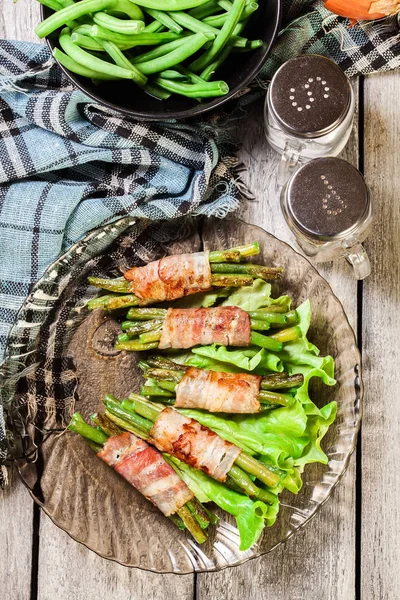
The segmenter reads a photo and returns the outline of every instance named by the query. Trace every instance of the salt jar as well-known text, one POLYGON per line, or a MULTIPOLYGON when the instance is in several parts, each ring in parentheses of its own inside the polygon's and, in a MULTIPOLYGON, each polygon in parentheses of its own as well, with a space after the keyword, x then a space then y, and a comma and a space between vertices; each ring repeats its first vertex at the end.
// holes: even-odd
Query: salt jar
POLYGON ((286 62, 278 70, 271 81, 265 101, 264 117, 266 137, 269 143, 282 157, 278 172, 278 185, 284 185, 292 172, 302 163, 313 158, 338 155, 344 148, 351 133, 355 106, 355 98, 349 80, 337 64, 325 57, 318 55, 301 55, 286 62))
POLYGON ((370 274, 370 263, 362 242, 368 235, 373 215, 373 209, 371 195, 363 177, 359 171, 345 160, 333 157, 310 160, 295 171, 281 191, 281 206, 284 216, 298 243, 305 253, 317 262, 331 261, 344 256, 352 264, 356 279, 363 279, 370 274))

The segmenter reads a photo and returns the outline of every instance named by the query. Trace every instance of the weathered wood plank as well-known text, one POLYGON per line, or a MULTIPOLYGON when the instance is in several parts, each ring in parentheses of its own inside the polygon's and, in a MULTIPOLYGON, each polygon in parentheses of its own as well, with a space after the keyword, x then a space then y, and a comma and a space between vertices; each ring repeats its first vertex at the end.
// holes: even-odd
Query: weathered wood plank
MULTIPOLYGON (((282 547, 264 557, 249 562, 233 570, 226 570, 219 573, 198 575, 197 600, 204 600, 213 597, 223 600, 233 598, 250 598, 254 600, 282 600, 307 598, 311 600, 355 600, 355 457, 353 457, 349 470, 334 496, 306 528, 282 547)), ((256 201, 245 204, 241 211, 242 218, 260 226, 293 245, 293 238, 283 219, 279 204, 279 195, 275 188, 275 179, 278 157, 268 146, 265 140, 262 121, 262 107, 258 106, 246 123, 246 135, 240 157, 249 169, 244 177, 256 197, 256 201)), ((343 262, 318 268, 331 284, 334 291, 343 303, 351 324, 355 328, 357 318, 356 285, 349 266, 343 262)), ((356 126, 346 152, 347 159, 357 165, 358 149, 356 126)))
POLYGON ((32 535, 33 523, 33 502, 28 492, 18 477, 16 470, 9 468, 9 486, 0 495, 0 578, 2 591, 1 595, 4 599, 21 600, 30 600, 32 535))
MULTIPOLYGON (((354 599, 354 460, 348 474, 330 502, 304 531, 287 543, 283 549, 235 569, 215 574, 198 576, 197 599, 214 597, 223 598, 279 599, 296 598, 347 600, 354 599)), ((161 576, 128 569, 101 559, 72 540, 57 528, 43 514, 41 530, 39 584, 39 598, 46 600, 51 597, 70 598, 72 592, 78 599, 92 600, 110 596, 117 598, 162 598, 172 595, 183 600, 193 597, 192 577, 161 576)), ((260 110, 247 135, 244 158, 250 167, 250 184, 260 200, 245 207, 242 214, 245 219, 261 225, 282 239, 290 240, 290 236, 280 214, 274 179, 276 160, 268 150, 263 137, 260 110)), ((30 531, 28 541, 18 534, 26 530, 25 521, 31 522, 31 514, 15 514, 14 503, 17 502, 14 489, 11 502, 4 504, 2 524, 10 513, 18 526, 9 533, 9 555, 15 562, 13 573, 19 587, 13 598, 25 598, 29 596, 30 571, 24 567, 30 563, 30 531)), ((3 2, 0 11, 0 31, 3 37, 36 41, 33 29, 39 18, 39 5, 29 0, 18 0, 17 4, 3 2)), ((351 322, 355 324, 355 286, 347 266, 326 267, 323 271, 344 303, 351 322)), ((21 497, 29 504, 30 500, 25 490, 20 489, 21 497)), ((353 160, 358 152, 353 139, 352 150, 353 160)), ((7 584, 7 592, 17 589, 7 584)))
POLYGON ((400 579, 400 545, 398 533, 400 529, 400 514, 398 508, 398 500, 400 492, 400 475, 398 467, 398 457, 400 449, 400 407, 398 399, 398 387, 395 373, 400 362, 400 321, 397 315, 400 299, 400 207, 398 196, 400 185, 400 174, 398 163, 400 128, 398 105, 400 90, 399 73, 392 73, 369 77, 365 82, 365 174, 375 202, 375 221, 371 235, 366 243, 372 265, 372 274, 364 283, 363 318, 364 371, 367 394, 362 433, 362 469, 363 473, 362 500, 361 597, 365 600, 381 600, 399 597, 400 579))
POLYGON ((16 40, 35 42, 39 41, 34 32, 34 28, 40 21, 40 3, 34 0, 18 0, 16 3, 11 0, 3 0, 0 4, 0 34, 2 38, 16 40))
POLYGON ((175 598, 181 600, 191 600, 193 596, 193 575, 160 575, 136 569, 127 568, 109 560, 105 560, 72 539, 67 534, 56 527, 46 515, 42 514, 40 534, 38 600, 46 600, 53 598, 60 600, 70 600, 72 596, 77 600, 100 600, 108 598, 115 600, 164 600, 168 598, 175 598))

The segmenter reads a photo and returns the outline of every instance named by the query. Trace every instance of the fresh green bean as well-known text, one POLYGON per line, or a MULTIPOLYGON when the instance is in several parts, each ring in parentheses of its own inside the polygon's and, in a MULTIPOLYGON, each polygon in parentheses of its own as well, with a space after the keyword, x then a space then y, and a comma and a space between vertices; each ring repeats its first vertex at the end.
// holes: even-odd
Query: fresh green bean
MULTIPOLYGON (((185 37, 180 36, 179 39, 174 40, 158 46, 144 53, 134 57, 131 60, 132 64, 137 64, 158 58, 181 46, 184 39, 188 39, 189 36, 185 37)), ((193 35, 189 37, 194 37, 193 35)))
POLYGON ((157 308, 149 308, 146 307, 142 308, 131 308, 128 312, 126 316, 128 320, 138 320, 159 319, 164 319, 167 313, 167 309, 157 308))
POLYGON ((100 73, 78 63, 59 49, 55 47, 52 52, 54 58, 63 66, 70 71, 78 75, 92 79, 103 80, 115 80, 120 78, 113 76, 109 76, 103 73, 100 73))
POLYGON ((130 407, 132 403, 128 401, 121 403, 116 399, 112 399, 112 396, 107 395, 103 401, 106 407, 106 416, 116 424, 121 427, 138 435, 144 439, 149 439, 149 433, 153 425, 153 423, 147 419, 142 417, 131 408, 129 411, 121 405, 129 402, 130 407), (113 418, 114 416, 119 418, 119 422, 113 418))
POLYGON ((266 465, 257 460, 243 452, 236 458, 235 464, 251 475, 253 475, 268 486, 273 488, 278 484, 281 479, 279 475, 272 470, 266 465))
POLYGON ((185 370, 175 370, 164 368, 149 368, 147 367, 144 372, 144 377, 151 379, 156 378, 154 379, 159 379, 176 383, 180 382, 185 373, 185 370))
POLYGON ((150 331, 159 327, 163 324, 163 320, 159 319, 152 319, 148 321, 142 321, 134 322, 129 320, 125 321, 121 324, 122 331, 125 331, 132 335, 138 335, 147 331, 150 331))
POLYGON ((296 310, 293 310, 286 313, 286 320, 287 318, 286 324, 291 326, 297 324, 299 320, 299 316, 296 310))
POLYGON ((152 367, 172 370, 179 371, 186 371, 189 367, 183 364, 176 363, 172 361, 164 356, 156 355, 152 355, 147 357, 146 361, 148 365, 152 367))
POLYGON ((245 258, 259 254, 260 250, 258 242, 254 242, 249 244, 228 249, 224 251, 211 251, 209 254, 209 263, 219 263, 223 262, 236 263, 240 262, 242 258, 245 258))
POLYGON ((217 29, 208 24, 193 17, 187 13, 180 11, 168 13, 171 18, 186 29, 195 32, 193 33, 201 32, 209 34, 213 37, 208 39, 214 39, 219 32, 217 29))
POLYGON ((194 517, 186 506, 183 506, 177 510, 176 513, 182 520, 184 524, 194 538, 197 543, 201 544, 205 542, 207 538, 207 535, 198 523, 195 517, 194 517))
POLYGON ((180 517, 176 514, 174 513, 168 516, 168 518, 173 522, 176 527, 181 530, 185 530, 186 528, 185 524, 184 523, 180 517))
POLYGON ((127 400, 120 403, 114 395, 107 394, 103 400, 104 403, 108 411, 122 419, 126 420, 128 416, 129 419, 138 430, 148 434, 153 425, 152 421, 139 415, 133 408, 133 402, 127 400))
POLYGON ((73 5, 75 3, 74 0, 57 0, 59 4, 63 7, 65 7, 73 5))
POLYGON ((266 306, 268 307, 257 309, 260 311, 262 311, 270 313, 287 313, 287 306, 281 305, 269 305, 271 306, 266 306))
POLYGON ((71 41, 77 45, 85 49, 92 51, 103 51, 102 45, 93 38, 82 34, 78 32, 73 31, 71 35, 71 41))
POLYGON ((175 394, 176 390, 177 384, 171 381, 164 381, 162 380, 157 383, 159 383, 159 387, 169 392, 174 392, 175 394))
MULTIPOLYGON (((61 33, 59 40, 61 46, 65 53, 69 55, 75 61, 95 71, 123 79, 135 79, 135 74, 130 70, 114 65, 94 56, 85 50, 81 48, 72 42, 69 32, 70 30, 65 28, 61 33)), ((80 0, 83 2, 87 0, 80 0)))
POLYGON ((135 2, 137 5, 158 10, 170 11, 179 10, 185 10, 197 7, 205 3, 208 0, 136 0, 135 2))
POLYGON ((282 372, 283 373, 278 373, 264 376, 261 381, 261 389, 269 390, 280 389, 286 389, 301 386, 304 381, 304 376, 301 374, 288 375, 288 373, 282 372))
POLYGON ((266 331, 270 329, 270 324, 268 321, 264 321, 250 318, 250 325, 252 330, 259 331, 266 331))
POLYGON ((81 0, 54 13, 42 22, 36 27, 35 31, 39 38, 47 37, 51 33, 69 22, 77 19, 83 16, 97 11, 110 10, 116 5, 116 0, 81 0))
POLYGON ((264 321, 268 321, 270 323, 275 323, 285 325, 287 322, 287 318, 285 314, 273 313, 269 313, 265 311, 259 310, 254 311, 248 311, 250 318, 264 321))
POLYGON ((213 61, 216 56, 224 47, 227 43, 231 35, 233 35, 234 31, 242 13, 245 5, 245 0, 234 0, 232 8, 227 14, 227 17, 223 26, 207 51, 190 65, 190 69, 196 72, 202 71, 209 63, 213 61))
MULTIPOLYGON (((92 276, 88 278, 89 284, 99 288, 113 292, 122 293, 129 293, 131 290, 132 282, 129 281, 122 277, 112 279, 102 278, 92 276)), ((101 48, 103 49, 101 42, 106 42, 104 39, 99 42, 101 48)), ((74 34, 72 34, 71 39, 72 39, 74 34)))
POLYGON ((162 87, 172 92, 192 98, 199 98, 214 97, 226 95, 229 91, 229 88, 226 82, 221 81, 215 82, 210 82, 209 87, 206 87, 206 84, 187 84, 175 81, 168 80, 161 78, 157 78, 155 82, 162 87))
POLYGON ((294 327, 283 329, 274 334, 268 337, 272 339, 283 343, 291 341, 294 341, 298 339, 302 336, 302 329, 298 326, 294 326, 294 327))
POLYGON ((145 440, 149 440, 149 436, 147 432, 141 429, 134 424, 133 424, 131 419, 126 420, 118 416, 110 410, 106 409, 105 413, 106 417, 117 425, 125 430, 130 432, 139 437, 145 440))
POLYGON ((206 512, 200 503, 195 498, 191 501, 188 501, 185 506, 188 508, 202 529, 206 529, 210 524, 210 520, 206 512))
POLYGON ((56 0, 39 0, 39 1, 42 5, 47 7, 54 11, 58 11, 62 9, 63 7, 63 5, 56 0))
POLYGON ((280 279, 282 275, 283 269, 281 268, 266 267, 262 265, 253 264, 247 263, 237 264, 213 263, 211 266, 211 273, 221 273, 228 274, 232 273, 249 274, 259 278, 271 280, 280 279))
POLYGON ((127 20, 120 19, 113 16, 104 12, 98 12, 93 14, 93 19, 94 23, 110 30, 116 32, 126 35, 134 35, 143 31, 145 25, 143 21, 139 21, 127 20))
POLYGON ((162 398, 174 398, 174 394, 169 391, 157 386, 151 385, 153 386, 147 385, 143 386, 141 386, 140 390, 140 394, 144 396, 148 396, 150 397, 154 396, 162 398))
POLYGON ((121 351, 141 351, 152 350, 158 348, 158 342, 154 343, 143 344, 135 340, 132 340, 124 342, 117 342, 115 345, 115 349, 121 351))
POLYGON ((116 5, 113 10, 108 12, 115 13, 122 13, 128 16, 131 20, 138 21, 144 21, 144 16, 142 11, 136 3, 131 2, 131 0, 117 0, 116 5))
MULTIPOLYGON (((206 43, 208 39, 206 35, 202 33, 198 33, 193 36, 183 41, 182 45, 164 56, 159 58, 144 62, 141 62, 138 67, 143 74, 147 75, 156 73, 174 66, 182 62, 194 54, 206 43)), ((159 81, 155 82, 161 85, 159 81)))
POLYGON ((251 331, 251 338, 250 343, 258 346, 262 348, 268 349, 274 352, 280 352, 283 347, 282 342, 275 339, 271 339, 272 336, 265 336, 254 331, 251 331))
POLYGON ((75 412, 72 416, 68 429, 77 433, 101 446, 107 441, 108 437, 105 433, 94 428, 87 424, 82 417, 79 412, 75 412))
POLYGON ((131 36, 112 31, 100 25, 92 25, 91 34, 94 38, 104 39, 105 40, 123 44, 127 48, 132 48, 136 46, 158 45, 179 39, 182 43, 182 38, 173 32, 157 33, 142 32, 131 36))
POLYGON ((229 472, 229 477, 232 478, 233 482, 251 498, 256 498, 258 494, 259 489, 253 482, 246 472, 236 465, 233 465, 229 472))
MULTIPOLYGON (((219 274, 212 274, 212 285, 218 287, 234 287, 251 286, 253 283, 253 278, 252 276, 237 274, 219 274)), ((203 84, 193 84, 199 86, 199 88, 203 88, 207 89, 208 86, 214 86, 216 82, 208 83, 204 82, 203 84)))
POLYGON ((168 69, 165 70, 160 72, 159 76, 165 79, 185 81, 187 79, 186 75, 183 74, 176 70, 168 69))
MULTIPOLYGON (((184 75, 193 83, 205 83, 205 81, 203 80, 197 75, 193 73, 188 69, 180 65, 175 68, 180 72, 180 73, 184 75)), ((159 76, 162 76, 161 72, 159 76)))
POLYGON ((246 50, 254 50, 259 48, 263 46, 264 42, 260 39, 255 39, 257 40, 248 40, 246 46, 246 50))
POLYGON ((282 394, 270 391, 264 390, 260 390, 258 398, 261 403, 267 403, 279 405, 284 406, 291 406, 295 401, 294 397, 289 394, 282 394))
POLYGON ((179 34, 183 31, 183 28, 172 18, 165 12, 160 10, 150 9, 148 8, 144 11, 151 16, 157 21, 163 25, 169 30, 179 34))
POLYGON ((151 422, 155 422, 163 409, 139 395, 132 392, 129 396, 129 400, 133 401, 133 410, 140 415, 145 418, 150 420, 151 422))
MULTIPOLYGON (((204 18, 203 22, 217 28, 221 28, 226 20, 227 13, 219 15, 214 15, 204 18)), ((257 10, 259 6, 256 2, 249 2, 245 7, 240 18, 240 21, 247 18, 257 10)), ((232 3, 229 3, 231 6, 232 8, 232 3)))
POLYGON ((132 336, 128 333, 118 334, 117 339, 118 343, 122 343, 130 341, 132 338, 132 336))
POLYGON ((153 342, 158 342, 161 338, 161 327, 157 330, 143 333, 139 335, 139 342, 143 344, 149 344, 153 342))
POLYGON ((96 425, 100 427, 105 434, 110 437, 119 435, 124 432, 122 429, 109 419, 103 414, 98 413, 94 413, 91 417, 91 419, 96 425))
MULTIPOLYGON (((118 47, 112 42, 104 40, 100 42, 104 49, 119 67, 124 68, 131 70, 133 75, 132 79, 141 87, 145 85, 148 79, 133 65, 132 65, 128 59, 118 47)), ((126 286, 128 289, 129 291, 129 286, 126 286)))
POLYGON ((87 306, 89 310, 93 310, 97 308, 102 308, 107 311, 114 310, 127 307, 136 306, 141 300, 132 294, 122 296, 118 294, 108 294, 110 295, 101 296, 94 299, 88 302, 87 306))
POLYGON ((206 17, 220 11, 220 8, 216 0, 210 0, 197 7, 190 10, 189 13, 192 16, 200 20, 202 20, 206 17))
POLYGON ((159 22, 155 20, 144 28, 143 31, 145 33, 156 33, 164 29, 164 26, 159 22))

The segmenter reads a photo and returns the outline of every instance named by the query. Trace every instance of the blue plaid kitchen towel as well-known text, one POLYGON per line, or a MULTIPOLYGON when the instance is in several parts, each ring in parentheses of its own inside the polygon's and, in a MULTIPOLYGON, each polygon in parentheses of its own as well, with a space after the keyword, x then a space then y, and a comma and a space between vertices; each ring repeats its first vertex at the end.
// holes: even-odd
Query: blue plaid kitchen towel
MULTIPOLYGON (((57 257, 89 231, 127 215, 152 219, 172 219, 191 214, 224 216, 237 207, 243 190, 237 175, 237 164, 226 134, 226 116, 211 115, 208 122, 148 123, 136 122, 120 115, 109 113, 72 86, 51 58, 47 46, 2 40, 0 44, 0 359, 3 354, 9 329, 33 284, 57 257)), ((242 106, 258 97, 274 72, 284 61, 301 53, 323 54, 335 60, 349 76, 397 68, 400 63, 400 36, 397 21, 394 16, 375 23, 363 23, 349 29, 349 22, 328 12, 323 6, 322 0, 284 0, 284 15, 282 29, 268 60, 248 93, 239 100, 242 106)), ((5 462, 7 454, 2 404, 0 401, 0 464, 5 462)), ((0 485, 5 481, 5 470, 0 468, 0 485)), ((53 352, 50 363, 61 366, 53 352)), ((39 368, 36 378, 46 377, 39 368)), ((58 398, 52 400, 57 407, 58 398)))

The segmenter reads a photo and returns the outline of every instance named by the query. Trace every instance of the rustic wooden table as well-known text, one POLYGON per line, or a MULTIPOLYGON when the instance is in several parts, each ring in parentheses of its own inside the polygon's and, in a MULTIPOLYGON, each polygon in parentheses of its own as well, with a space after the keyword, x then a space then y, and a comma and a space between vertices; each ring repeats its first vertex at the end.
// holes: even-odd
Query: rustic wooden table
MULTIPOLYGON (((213 599, 224 600, 394 600, 400 597, 400 511, 396 508, 400 490, 400 469, 396 465, 400 451, 400 406, 397 395, 399 388, 393 372, 400 365, 400 281, 400 204, 398 197, 400 178, 397 153, 400 147, 400 74, 394 72, 372 76, 354 83, 359 99, 359 112, 345 156, 363 171, 373 192, 376 216, 372 233, 366 244, 372 263, 372 275, 362 283, 354 281, 350 268, 345 262, 325 266, 320 269, 342 301, 363 352, 365 395, 364 419, 356 453, 342 482, 330 500, 306 528, 276 551, 241 566, 217 573, 181 576, 152 574, 136 569, 129 569, 102 559, 71 539, 34 506, 29 495, 14 473, 0 504, 0 595, 3 600, 102 600, 109 597, 115 600, 213 599)), ((275 185, 277 155, 268 148, 263 134, 261 106, 257 106, 247 118, 241 157, 248 167, 247 180, 257 199, 242 205, 241 215, 245 220, 260 225, 283 240, 294 243, 281 215, 275 185)), ((0 8, 0 36, 6 38, 36 42, 33 30, 39 19, 39 5, 31 0, 2 0, 0 8)))

